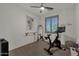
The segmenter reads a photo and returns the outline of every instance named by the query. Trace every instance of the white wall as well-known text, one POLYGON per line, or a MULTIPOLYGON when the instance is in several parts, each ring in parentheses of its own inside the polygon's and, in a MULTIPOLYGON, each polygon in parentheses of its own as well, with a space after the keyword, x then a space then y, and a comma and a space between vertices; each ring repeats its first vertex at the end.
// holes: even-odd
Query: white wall
MULTIPOLYGON (((43 25, 44 28, 43 29, 44 31, 43 32, 44 32, 44 34, 47 34, 45 33, 45 17, 49 17, 49 16, 55 16, 55 15, 59 15, 59 26, 61 26, 62 24, 66 26, 66 32, 65 33, 64 32, 62 36, 63 36, 63 39, 61 39, 62 44, 64 44, 64 41, 66 41, 66 40, 73 40, 73 41, 76 41, 76 32, 75 31, 76 30, 76 27, 75 26, 76 26, 76 23, 75 23, 75 5, 73 7, 67 8, 67 9, 55 10, 52 12, 51 13, 44 15, 43 14, 40 16, 40 23, 43 25), (72 25, 68 25, 68 24, 72 24, 72 25), (64 37, 64 36, 66 36, 64 37), (73 33, 74 33, 74 34, 73 33), (64 40, 63 40, 64 39, 64 40)), ((52 40, 54 40, 55 37, 55 34, 53 34, 53 36, 52 36, 52 40)))
POLYGON ((19 47, 29 43, 32 43, 34 39, 33 38, 35 37, 32 36, 29 38, 25 36, 26 28, 27 30, 26 23, 26 15, 30 15, 31 16, 35 19, 37 18, 33 15, 26 12, 26 10, 15 4, 0 4, 0 38, 5 38, 8 42, 9 40, 9 50, 11 50, 19 47))
POLYGON ((77 30, 76 29, 77 38, 76 43, 79 44, 79 4, 77 4, 76 7, 76 28, 77 30))

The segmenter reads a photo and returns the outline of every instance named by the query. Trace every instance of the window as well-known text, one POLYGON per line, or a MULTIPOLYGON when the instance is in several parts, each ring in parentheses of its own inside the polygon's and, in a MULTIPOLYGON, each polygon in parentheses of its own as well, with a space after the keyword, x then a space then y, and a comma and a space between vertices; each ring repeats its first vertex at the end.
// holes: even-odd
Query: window
POLYGON ((45 19, 45 30, 46 32, 55 33, 57 31, 58 25, 59 21, 58 23, 59 19, 58 14, 57 16, 47 17, 45 19))

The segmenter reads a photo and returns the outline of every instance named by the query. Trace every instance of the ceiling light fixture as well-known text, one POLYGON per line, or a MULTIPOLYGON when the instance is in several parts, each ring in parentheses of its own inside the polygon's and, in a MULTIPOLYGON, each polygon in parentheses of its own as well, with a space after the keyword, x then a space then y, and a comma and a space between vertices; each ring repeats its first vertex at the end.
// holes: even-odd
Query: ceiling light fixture
POLYGON ((47 9, 48 10, 53 10, 54 8, 46 6, 44 6, 44 3, 42 3, 38 6, 29 6, 35 8, 39 8, 40 9, 40 13, 41 13, 45 10, 47 9))
POLYGON ((39 9, 43 10, 46 8, 42 7, 39 9))

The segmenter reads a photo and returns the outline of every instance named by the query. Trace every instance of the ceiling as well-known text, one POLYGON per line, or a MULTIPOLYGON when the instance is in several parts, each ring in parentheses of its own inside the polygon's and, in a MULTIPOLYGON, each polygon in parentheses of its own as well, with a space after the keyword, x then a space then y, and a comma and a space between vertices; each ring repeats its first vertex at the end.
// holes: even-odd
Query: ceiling
MULTIPOLYGON (((44 6, 46 6, 54 8, 55 9, 50 11, 46 10, 41 14, 45 14, 53 12, 56 10, 60 10, 72 8, 75 6, 75 3, 44 3, 44 6)), ((29 6, 40 6, 41 3, 23 3, 18 5, 22 6, 26 11, 27 11, 35 15, 40 15, 41 13, 40 14, 40 9, 38 8, 32 8, 29 6)))

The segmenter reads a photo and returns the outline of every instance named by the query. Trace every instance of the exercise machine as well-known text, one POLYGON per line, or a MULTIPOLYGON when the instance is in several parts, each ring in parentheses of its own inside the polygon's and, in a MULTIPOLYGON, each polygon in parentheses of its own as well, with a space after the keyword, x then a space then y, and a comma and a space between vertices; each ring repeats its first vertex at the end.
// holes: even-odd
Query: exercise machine
MULTIPOLYGON (((50 37, 51 35, 52 34, 48 34, 47 37, 44 38, 49 40, 49 48, 48 49, 44 48, 45 52, 46 50, 50 55, 54 55, 53 54, 50 50, 51 48, 56 47, 60 49, 62 49, 61 46, 61 41, 59 39, 59 33, 65 32, 65 27, 58 27, 58 31, 56 33, 57 35, 54 41, 52 42, 50 37)), ((65 49, 64 48, 64 50, 65 50, 65 49)))
POLYGON ((53 53, 51 53, 50 49, 54 47, 56 47, 60 49, 62 49, 61 46, 61 42, 62 41, 58 40, 59 36, 59 33, 57 33, 57 35, 54 41, 52 42, 50 38, 51 34, 48 34, 47 37, 44 38, 49 40, 49 48, 48 49, 44 48, 45 52, 46 51, 51 55, 53 55, 53 53))

